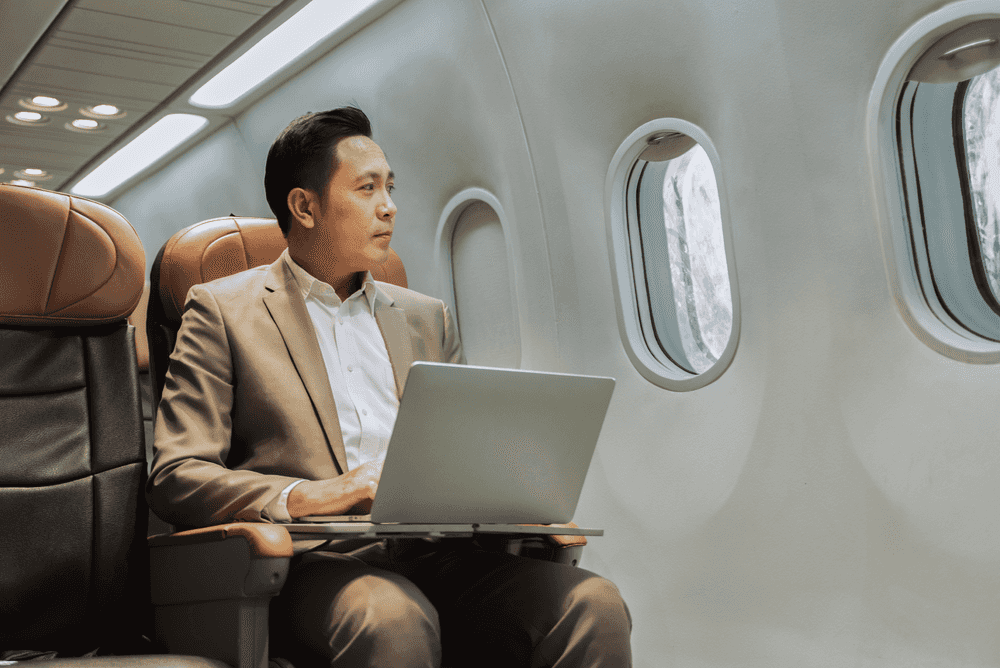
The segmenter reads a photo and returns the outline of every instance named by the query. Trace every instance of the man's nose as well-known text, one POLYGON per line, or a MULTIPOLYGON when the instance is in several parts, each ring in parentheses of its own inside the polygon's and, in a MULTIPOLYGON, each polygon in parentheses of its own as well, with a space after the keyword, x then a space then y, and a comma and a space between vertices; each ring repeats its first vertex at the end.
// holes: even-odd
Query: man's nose
POLYGON ((391 198, 387 193, 379 211, 381 217, 386 218, 392 217, 396 213, 397 209, 391 198))

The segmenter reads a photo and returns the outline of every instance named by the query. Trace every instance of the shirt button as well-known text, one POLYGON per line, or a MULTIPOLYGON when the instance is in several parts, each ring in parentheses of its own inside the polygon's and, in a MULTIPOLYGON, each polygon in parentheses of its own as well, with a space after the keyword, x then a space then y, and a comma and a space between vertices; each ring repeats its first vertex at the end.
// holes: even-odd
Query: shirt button
POLYGON ((368 412, 367 413, 367 409, 363 409, 362 412, 363 415, 367 416, 368 412))
POLYGON ((353 370, 353 366, 349 364, 347 368, 348 372, 352 372, 353 370))

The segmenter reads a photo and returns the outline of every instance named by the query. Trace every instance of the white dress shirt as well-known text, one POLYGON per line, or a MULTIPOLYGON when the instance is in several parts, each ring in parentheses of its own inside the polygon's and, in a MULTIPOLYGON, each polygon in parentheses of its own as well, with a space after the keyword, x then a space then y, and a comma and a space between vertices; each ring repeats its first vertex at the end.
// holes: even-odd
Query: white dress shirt
MULTIPOLYGON (((280 256, 291 271, 300 289, 318 341, 331 387, 345 448, 348 471, 370 461, 383 461, 399 407, 393 373, 385 343, 374 316, 376 301, 390 306, 394 301, 379 288, 367 272, 362 287, 342 302, 330 285, 313 277, 293 260, 286 249, 280 256)), ((287 497, 300 480, 288 486, 264 508, 263 514, 274 522, 292 522, 287 509, 287 497)))

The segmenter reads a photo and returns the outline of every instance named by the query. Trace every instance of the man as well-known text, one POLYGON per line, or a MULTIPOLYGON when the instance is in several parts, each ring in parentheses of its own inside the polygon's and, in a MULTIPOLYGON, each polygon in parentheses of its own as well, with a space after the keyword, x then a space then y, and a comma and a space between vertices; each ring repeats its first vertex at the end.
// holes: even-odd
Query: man
MULTIPOLYGON (((386 261, 396 210, 391 198, 395 178, 360 109, 344 108, 297 118, 277 137, 268 154, 265 177, 266 196, 289 245, 275 263, 190 289, 157 416, 154 461, 147 490, 151 507, 165 520, 181 525, 208 525, 237 520, 283 522, 302 516, 367 511, 373 498, 409 364, 415 360, 462 362, 463 357, 454 320, 442 301, 372 279, 368 269, 386 261)), ((276 649, 304 662, 319 661, 334 666, 439 666, 444 661, 481 666, 629 666, 629 614, 614 585, 582 569, 486 551, 469 541, 406 541, 356 545, 333 543, 295 556, 286 586, 272 606, 271 620, 276 649)))

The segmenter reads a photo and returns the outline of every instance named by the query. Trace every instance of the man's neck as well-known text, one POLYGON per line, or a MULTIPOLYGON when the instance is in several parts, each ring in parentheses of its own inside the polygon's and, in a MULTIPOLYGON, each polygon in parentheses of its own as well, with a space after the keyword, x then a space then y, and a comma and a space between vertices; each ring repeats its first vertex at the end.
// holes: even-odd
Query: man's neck
POLYGON ((363 278, 363 272, 356 271, 347 273, 339 271, 335 261, 324 259, 326 261, 317 261, 307 256, 298 256, 289 249, 289 254, 292 259, 309 274, 315 278, 330 285, 340 299, 344 301, 360 288, 363 278))

